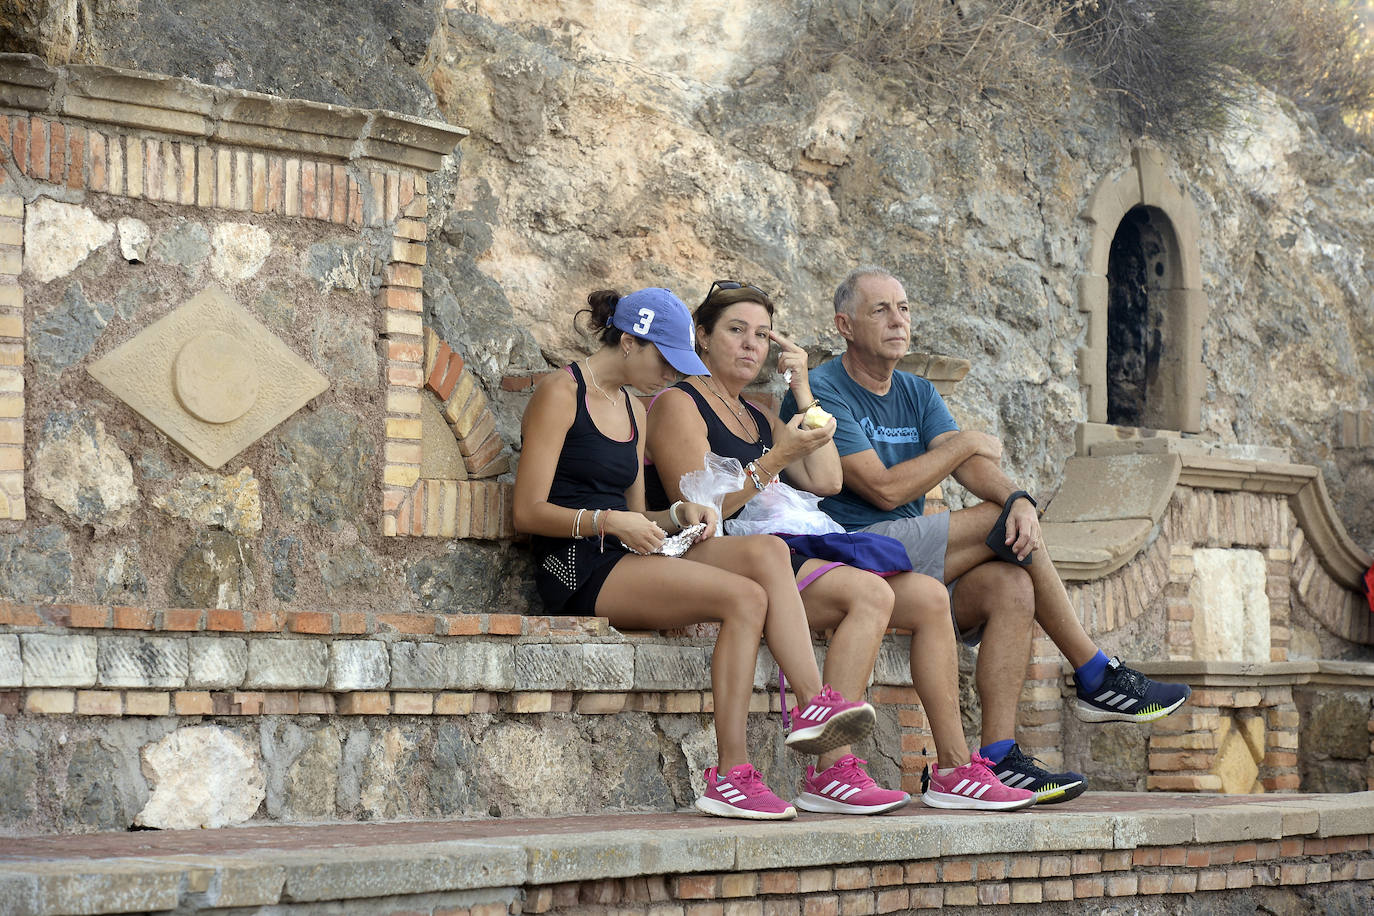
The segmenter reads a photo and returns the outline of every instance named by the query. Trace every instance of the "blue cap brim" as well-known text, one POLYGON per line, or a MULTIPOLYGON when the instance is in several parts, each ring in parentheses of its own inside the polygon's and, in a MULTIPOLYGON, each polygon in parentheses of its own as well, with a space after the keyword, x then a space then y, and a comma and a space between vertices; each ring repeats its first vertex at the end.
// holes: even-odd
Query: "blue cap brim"
POLYGON ((673 348, 667 347, 661 344, 655 343, 660 353, 677 371, 686 375, 698 375, 709 376, 710 372, 706 366, 693 350, 673 348))

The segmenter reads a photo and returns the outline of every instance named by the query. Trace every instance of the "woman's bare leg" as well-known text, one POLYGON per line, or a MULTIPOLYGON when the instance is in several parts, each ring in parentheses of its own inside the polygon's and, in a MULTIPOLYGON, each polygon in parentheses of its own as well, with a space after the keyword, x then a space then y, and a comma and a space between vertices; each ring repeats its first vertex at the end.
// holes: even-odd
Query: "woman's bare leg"
POLYGON ((930 725, 937 756, 937 764, 941 769, 960 766, 970 761, 969 749, 963 730, 958 701, 958 663, 956 636, 950 614, 949 596, 945 585, 932 577, 915 573, 904 573, 886 580, 897 597, 890 625, 911 631, 910 667, 913 683, 930 725))
POLYGON ((717 765, 721 774, 748 761, 746 727, 758 648, 768 605, 767 596, 757 583, 739 575, 724 574, 689 560, 661 557, 627 556, 616 564, 600 591, 595 611, 608 618, 613 626, 635 629, 660 629, 713 620, 722 624, 712 655, 712 689, 715 707, 714 720, 718 752, 717 765))
MULTIPOLYGON (((810 627, 815 630, 833 629, 824 664, 823 680, 849 700, 861 700, 866 690, 893 609, 894 593, 884 579, 864 570, 840 565, 808 585, 801 595, 810 627)), ((817 764, 818 770, 824 770, 852 751, 846 745, 821 755, 817 764)), ((824 565, 823 561, 813 559, 804 564, 797 576, 799 580, 824 565)))
POLYGON ((764 639, 802 705, 806 704, 820 692, 822 685, 804 609, 791 568, 789 548, 781 539, 766 535, 712 538, 697 544, 685 555, 690 559, 745 576, 760 585, 767 594, 768 609, 763 631, 764 639))

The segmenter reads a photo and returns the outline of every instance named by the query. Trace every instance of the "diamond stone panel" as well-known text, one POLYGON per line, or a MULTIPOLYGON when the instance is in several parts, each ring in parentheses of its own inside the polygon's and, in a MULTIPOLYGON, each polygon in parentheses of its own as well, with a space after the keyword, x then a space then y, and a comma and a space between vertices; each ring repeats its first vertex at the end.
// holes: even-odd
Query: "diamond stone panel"
POLYGON ((211 468, 219 468, 328 387, 329 381, 222 290, 212 286, 160 319, 89 367, 92 376, 186 451, 211 468))

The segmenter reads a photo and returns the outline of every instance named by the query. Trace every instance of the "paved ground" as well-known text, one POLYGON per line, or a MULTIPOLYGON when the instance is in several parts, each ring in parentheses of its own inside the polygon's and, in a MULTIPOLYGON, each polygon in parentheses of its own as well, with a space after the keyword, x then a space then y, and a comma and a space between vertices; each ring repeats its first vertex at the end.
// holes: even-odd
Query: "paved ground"
MULTIPOLYGON (((710 817, 692 811, 672 814, 630 814, 520 819, 491 819, 464 821, 336 824, 312 826, 249 826, 211 830, 153 831, 148 830, 84 835, 0 837, 0 862, 42 861, 178 855, 239 854, 285 850, 357 848, 537 836, 568 837, 622 831, 680 831, 747 823, 710 817)), ((779 832, 803 829, 808 824, 827 822, 868 828, 882 821, 904 826, 935 818, 942 827, 951 817, 986 820, 1052 817, 1072 818, 1078 815, 1168 811, 1191 812, 1214 807, 1292 801, 1302 796, 1226 796, 1144 793, 1089 793, 1070 803, 1003 815, 930 809, 915 801, 903 808, 874 819, 807 813, 792 822, 773 825, 779 832)))
MULTIPOLYGON (((627 878, 678 876, 691 889, 702 881, 709 891, 728 876, 763 887, 761 875, 795 874, 798 870, 864 872, 899 862, 898 876, 922 863, 964 861, 962 878, 931 871, 921 882, 963 882, 942 892, 951 900, 995 891, 971 883, 970 861, 995 859, 992 868, 1013 870, 1024 860, 1038 876, 1040 856, 1090 861, 1089 871, 1130 870, 1138 850, 1169 850, 1202 868, 1183 892, 1215 880, 1220 888, 1249 887, 1257 866, 1237 865, 1236 874, 1209 865, 1281 857, 1287 864, 1264 870, 1263 880, 1340 881, 1374 878, 1369 836, 1374 833, 1374 791, 1347 795, 1228 796, 1154 793, 1091 793, 1066 804, 1006 814, 940 811, 915 803, 879 818, 808 814, 792 822, 750 822, 702 816, 694 812, 527 819, 245 827, 195 831, 142 831, 71 836, 0 837, 0 916, 55 916, 62 913, 193 912, 239 907, 289 907, 281 913, 315 914, 311 906, 346 906, 349 913, 393 912, 454 913, 455 901, 492 899, 496 909, 557 907, 559 888, 619 888, 627 878)), ((1103 877, 1086 876, 1082 896, 1103 896, 1103 877)), ((925 884, 911 894, 934 892, 925 884)))

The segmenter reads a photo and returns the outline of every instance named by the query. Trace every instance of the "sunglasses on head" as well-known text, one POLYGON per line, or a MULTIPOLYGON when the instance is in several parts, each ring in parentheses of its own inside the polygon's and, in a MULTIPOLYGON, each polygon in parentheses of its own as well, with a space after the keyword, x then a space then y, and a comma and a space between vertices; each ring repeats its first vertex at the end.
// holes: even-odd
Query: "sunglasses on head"
POLYGON ((703 302, 708 302, 717 290, 726 291, 740 290, 741 289, 752 291, 763 297, 766 302, 769 298, 768 295, 758 287, 751 284, 743 283, 731 280, 715 280, 712 284, 703 302))

